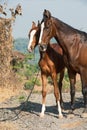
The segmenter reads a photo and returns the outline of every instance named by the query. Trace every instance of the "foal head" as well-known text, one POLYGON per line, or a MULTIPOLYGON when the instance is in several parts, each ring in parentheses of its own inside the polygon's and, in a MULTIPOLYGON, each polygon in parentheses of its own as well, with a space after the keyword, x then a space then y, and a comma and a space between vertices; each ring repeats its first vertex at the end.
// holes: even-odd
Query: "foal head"
POLYGON ((28 35, 29 37, 28 50, 30 52, 34 51, 33 50, 38 44, 40 32, 40 25, 39 21, 37 26, 35 22, 32 22, 32 26, 30 30, 28 35))
POLYGON ((55 37, 55 32, 54 25, 52 19, 51 14, 48 10, 44 10, 43 17, 43 19, 41 23, 41 30, 40 34, 39 41, 40 46, 44 46, 44 48, 47 48, 47 45, 52 37, 55 37))

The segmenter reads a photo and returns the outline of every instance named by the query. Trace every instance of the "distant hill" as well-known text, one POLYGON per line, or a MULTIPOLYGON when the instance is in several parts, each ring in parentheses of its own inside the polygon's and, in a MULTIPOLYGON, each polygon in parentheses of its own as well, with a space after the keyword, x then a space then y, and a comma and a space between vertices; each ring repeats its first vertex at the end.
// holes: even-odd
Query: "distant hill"
POLYGON ((14 40, 14 44, 13 47, 14 45, 14 50, 17 50, 23 53, 28 53, 27 49, 28 43, 28 39, 24 38, 19 38, 14 40))

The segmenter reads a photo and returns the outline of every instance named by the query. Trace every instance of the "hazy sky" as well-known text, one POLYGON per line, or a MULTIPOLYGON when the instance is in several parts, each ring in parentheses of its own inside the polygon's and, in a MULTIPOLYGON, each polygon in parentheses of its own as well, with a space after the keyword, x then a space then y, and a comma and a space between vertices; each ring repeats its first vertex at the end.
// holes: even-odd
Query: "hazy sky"
POLYGON ((26 38, 24 37, 28 38, 28 34, 30 27, 31 29, 32 21, 35 21, 37 24, 37 21, 42 19, 42 16, 44 9, 50 10, 51 14, 55 17, 59 18, 60 19, 64 22, 74 27, 75 28, 82 30, 87 32, 87 0, 0 0, 1 5, 4 1, 7 1, 8 6, 11 7, 16 7, 17 4, 20 3, 23 9, 23 14, 22 16, 18 16, 16 20, 15 25, 13 25, 13 34, 14 38, 22 37, 26 38))

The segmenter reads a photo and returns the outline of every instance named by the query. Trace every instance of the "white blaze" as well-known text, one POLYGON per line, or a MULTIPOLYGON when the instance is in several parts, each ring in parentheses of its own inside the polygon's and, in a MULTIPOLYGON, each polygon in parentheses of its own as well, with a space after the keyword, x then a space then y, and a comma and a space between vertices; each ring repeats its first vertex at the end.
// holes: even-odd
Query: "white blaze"
POLYGON ((29 50, 33 40, 33 38, 36 32, 36 30, 32 30, 30 34, 30 37, 28 45, 28 50, 29 50))
POLYGON ((42 22, 41 26, 41 30, 39 39, 39 43, 41 43, 42 36, 44 27, 44 22, 42 22))

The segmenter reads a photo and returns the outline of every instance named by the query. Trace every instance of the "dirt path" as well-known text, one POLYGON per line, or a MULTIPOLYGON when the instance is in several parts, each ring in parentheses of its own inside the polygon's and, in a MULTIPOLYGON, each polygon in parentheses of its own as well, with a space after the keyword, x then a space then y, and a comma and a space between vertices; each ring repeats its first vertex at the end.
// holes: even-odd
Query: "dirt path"
POLYGON ((70 97, 68 93, 63 93, 64 105, 65 111, 63 111, 63 115, 64 115, 63 119, 58 119, 58 116, 57 109, 55 106, 55 99, 53 94, 48 94, 47 96, 47 100, 46 105, 47 103, 46 112, 44 118, 40 118, 39 115, 41 108, 41 102, 42 96, 41 98, 41 93, 39 94, 32 94, 30 98, 26 107, 20 112, 20 110, 23 106, 23 105, 19 99, 19 97, 17 96, 13 96, 9 99, 8 99, 3 102, 1 102, 0 107, 0 120, 8 119, 5 121, 0 122, 0 130, 75 130, 87 130, 87 118, 81 118, 80 115, 82 114, 83 108, 83 98, 81 93, 76 93, 76 101, 75 106, 76 108, 74 112, 74 116, 70 116, 70 114, 68 113, 70 109, 70 97))

